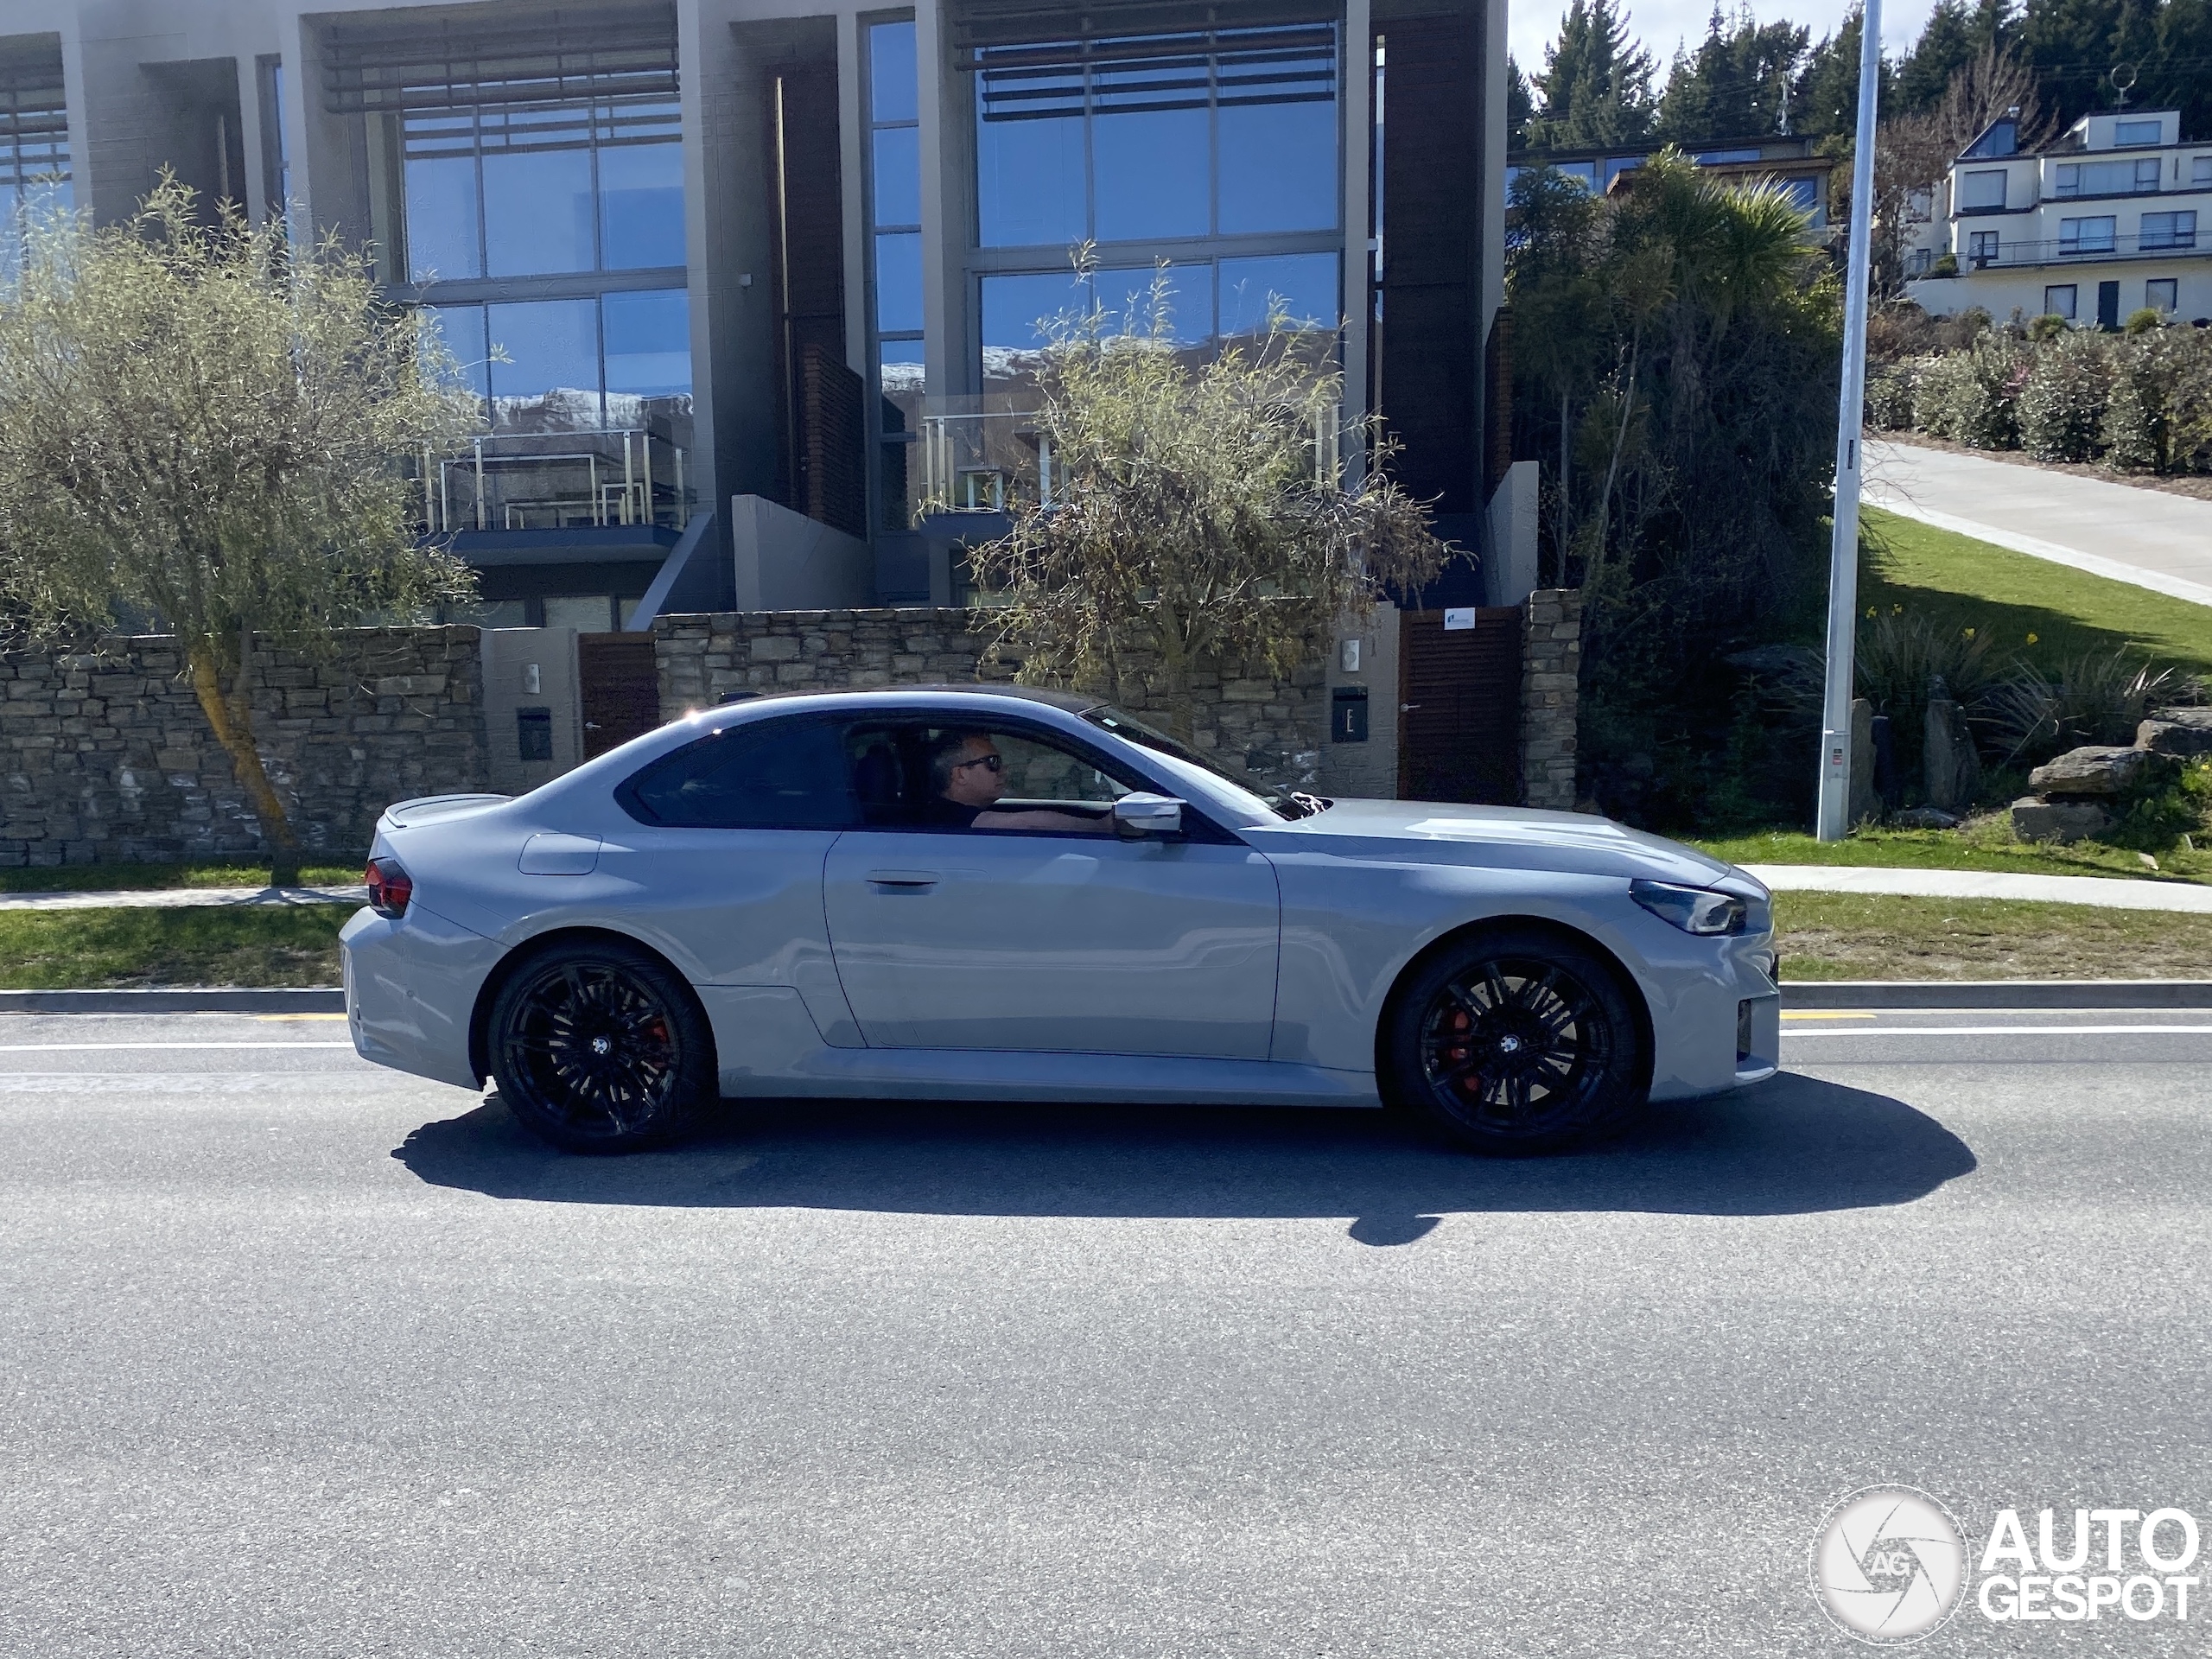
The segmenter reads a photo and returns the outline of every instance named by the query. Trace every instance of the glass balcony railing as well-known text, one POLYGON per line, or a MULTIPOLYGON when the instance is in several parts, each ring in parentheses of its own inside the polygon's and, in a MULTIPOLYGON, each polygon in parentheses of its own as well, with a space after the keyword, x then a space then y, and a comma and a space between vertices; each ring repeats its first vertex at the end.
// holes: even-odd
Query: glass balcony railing
MULTIPOLYGON (((1055 463, 1050 434, 1043 429, 1039 410, 1006 396, 925 400, 919 422, 918 466, 912 470, 910 488, 917 515, 1007 513, 1030 504, 1051 505, 1055 486, 1055 463)), ((1341 458, 1342 406, 1331 403, 1315 409, 1311 445, 1317 486, 1335 479, 1341 458)))
POLYGON ((420 465, 422 525, 431 535, 472 531, 525 531, 652 525, 681 531, 694 507, 685 449, 659 434, 641 429, 604 429, 491 435, 475 439, 466 452, 441 457, 425 452, 420 465))

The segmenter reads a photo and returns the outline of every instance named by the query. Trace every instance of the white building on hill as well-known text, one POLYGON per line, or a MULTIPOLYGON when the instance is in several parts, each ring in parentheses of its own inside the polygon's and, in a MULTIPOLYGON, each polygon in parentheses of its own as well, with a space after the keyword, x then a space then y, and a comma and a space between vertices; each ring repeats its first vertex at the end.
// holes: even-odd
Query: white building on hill
POLYGON ((2011 114, 1991 124, 1953 163, 1918 243, 1908 254, 1908 295, 1931 315, 1949 315, 1979 306, 1998 320, 2051 314, 2111 328, 2145 306, 2190 321, 2212 315, 2212 141, 2182 142, 2177 111, 2124 110, 2088 115, 2040 152, 2018 149, 2018 121, 2011 114))

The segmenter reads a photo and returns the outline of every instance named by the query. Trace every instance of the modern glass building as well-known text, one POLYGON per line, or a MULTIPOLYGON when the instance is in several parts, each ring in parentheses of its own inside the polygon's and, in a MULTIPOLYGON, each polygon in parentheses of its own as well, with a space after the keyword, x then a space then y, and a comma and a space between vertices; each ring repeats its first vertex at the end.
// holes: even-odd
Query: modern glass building
POLYGON ((1398 447, 1394 466, 1465 543, 1479 549, 1503 453, 1484 412, 1502 371, 1503 0, 948 1, 907 9, 819 10, 818 0, 512 0, 307 11, 277 0, 162 0, 159 23, 97 0, 0 0, 0 207, 34 196, 119 219, 168 166, 204 194, 367 247, 393 301, 422 308, 486 414, 480 441, 420 461, 423 524, 479 567, 489 620, 619 629, 664 610, 951 601, 962 588, 962 546, 991 532, 1011 499, 1050 486, 1033 425, 1039 353, 1054 327, 1095 311, 1112 327, 1161 288, 1176 349, 1197 359, 1284 320, 1345 374, 1348 423, 1379 410, 1398 447))

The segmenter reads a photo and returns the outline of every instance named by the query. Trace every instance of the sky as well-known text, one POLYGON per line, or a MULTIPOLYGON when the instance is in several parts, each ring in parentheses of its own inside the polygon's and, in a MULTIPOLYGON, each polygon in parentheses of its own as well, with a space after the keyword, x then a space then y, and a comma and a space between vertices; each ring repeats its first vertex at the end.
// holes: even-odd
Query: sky
MULTIPOLYGON (((1693 48, 1706 35, 1713 0, 1628 0, 1626 9, 1631 28, 1658 65, 1657 80, 1662 83, 1679 43, 1693 48)), ((1554 0, 1525 0, 1513 5, 1508 17, 1510 54, 1527 73, 1541 71, 1545 47, 1554 38, 1566 7, 1554 0)), ((1751 8, 1761 23, 1785 19, 1810 29, 1814 41, 1835 31, 1848 8, 1846 0, 1763 0, 1751 8)), ((1932 9, 1932 0, 1885 0, 1880 10, 1885 51, 1892 57, 1910 46, 1932 9)), ((1732 14, 1733 3, 1723 7, 1732 14)))

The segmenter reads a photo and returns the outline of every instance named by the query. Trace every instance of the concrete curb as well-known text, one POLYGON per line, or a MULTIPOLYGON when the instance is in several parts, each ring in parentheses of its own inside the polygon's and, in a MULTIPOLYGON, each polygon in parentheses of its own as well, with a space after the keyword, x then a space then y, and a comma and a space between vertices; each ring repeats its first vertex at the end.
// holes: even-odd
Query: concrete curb
POLYGON ((343 991, 337 988, 179 988, 147 989, 0 990, 0 1014, 81 1014, 151 1015, 204 1013, 286 1014, 345 1012, 343 991))
POLYGON ((2132 1009, 2212 1007, 2212 981, 2017 981, 1971 982, 1791 982, 1783 985, 1783 1008, 1883 1009, 2132 1009))

